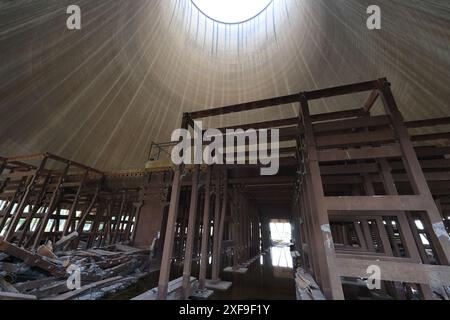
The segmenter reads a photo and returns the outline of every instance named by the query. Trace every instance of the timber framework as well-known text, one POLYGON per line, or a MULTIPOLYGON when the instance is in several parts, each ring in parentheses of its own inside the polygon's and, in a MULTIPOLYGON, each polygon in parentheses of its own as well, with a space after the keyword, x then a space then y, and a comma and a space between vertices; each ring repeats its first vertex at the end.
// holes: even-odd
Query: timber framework
POLYGON ((220 279, 224 271, 243 273, 271 247, 269 222, 274 219, 288 219, 293 227, 291 254, 295 264, 292 276, 298 300, 377 298, 408 299, 450 299, 450 133, 436 130, 438 126, 450 124, 450 117, 406 122, 398 108, 389 81, 384 79, 294 94, 287 96, 183 114, 182 127, 191 131, 197 120, 289 105, 297 108, 298 116, 256 123, 237 123, 221 129, 280 129, 280 170, 276 176, 260 176, 260 164, 174 166, 164 159, 173 143, 153 143, 146 169, 108 173, 50 154, 0 159, 0 278, 3 282, 4 296, 68 298, 79 297, 82 293, 71 295, 63 286, 43 292, 27 283, 27 271, 21 272, 18 263, 37 268, 54 282, 68 277, 66 258, 73 264, 86 266, 86 257, 103 272, 101 278, 90 273, 84 286, 102 287, 127 277, 135 279, 153 268, 160 269, 158 286, 135 299, 187 299, 194 296, 209 296, 212 290, 226 290, 232 284, 220 279), (365 95, 365 100, 358 108, 315 114, 312 105, 318 100, 339 98, 348 95, 365 95), (376 291, 360 293, 368 278, 367 269, 375 265, 380 268, 381 286, 376 291), (170 279, 175 265, 181 266, 180 278, 170 279), (434 133, 423 134, 423 129, 434 133))

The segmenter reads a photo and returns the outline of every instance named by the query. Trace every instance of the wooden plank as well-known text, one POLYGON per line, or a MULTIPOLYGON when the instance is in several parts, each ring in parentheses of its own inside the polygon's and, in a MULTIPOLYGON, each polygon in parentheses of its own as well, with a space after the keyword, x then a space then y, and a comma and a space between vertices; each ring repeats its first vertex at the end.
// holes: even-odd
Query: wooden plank
POLYGON ((233 113, 253 110, 265 108, 274 106, 283 105, 294 103, 299 101, 299 94, 294 94, 292 95, 285 96, 262 100, 256 101, 233 105, 217 108, 206 108, 205 110, 194 112, 189 113, 190 118, 194 120, 197 119, 215 116, 228 114, 233 113))
POLYGON ((11 293, 19 293, 19 291, 12 284, 8 282, 2 277, 0 277, 0 288, 4 289, 2 291, 10 292, 11 293))
POLYGON ((37 300, 37 297, 33 295, 29 295, 17 293, 0 292, 0 300, 37 300))
POLYGON ((130 254, 143 253, 147 252, 149 250, 143 249, 141 249, 125 245, 121 244, 115 244, 115 246, 116 250, 120 251, 124 253, 130 254))
MULTIPOLYGON (((183 282, 182 277, 181 277, 168 282, 168 285, 167 294, 174 294, 178 291, 181 291, 183 282)), ((153 289, 146 292, 130 300, 156 300, 157 298, 158 288, 153 288, 153 289)), ((190 277, 190 286, 191 286, 196 282, 196 278, 192 277, 190 277)), ((182 299, 182 296, 180 295, 179 299, 182 299)))
POLYGON ((96 282, 92 283, 93 284, 86 285, 79 289, 69 292, 53 297, 44 300, 72 300, 76 298, 93 289, 99 289, 106 286, 110 285, 123 279, 122 275, 115 277, 96 282))
POLYGON ((32 290, 48 285, 56 280, 57 279, 53 277, 49 277, 49 278, 42 279, 24 282, 20 283, 14 285, 18 290, 22 292, 32 290))
POLYGON ((361 132, 355 133, 341 134, 337 134, 315 137, 319 148, 338 146, 347 146, 355 144, 366 144, 371 143, 393 141, 395 138, 393 132, 390 130, 379 130, 375 131, 361 132))
POLYGON ((58 281, 41 287, 33 291, 29 293, 31 293, 40 299, 47 297, 56 295, 64 293, 70 291, 67 285, 67 281, 65 280, 61 280, 63 281, 58 281))
POLYGON ((15 263, 7 263, 5 262, 1 263, 0 261, 0 271, 11 273, 18 273, 20 269, 20 267, 15 263))
POLYGON ((377 89, 377 81, 367 81, 369 82, 364 82, 346 85, 329 88, 312 91, 306 92, 304 93, 306 100, 312 100, 330 97, 337 96, 345 95, 353 93, 363 92, 372 90, 377 89))
POLYGON ((129 273, 134 269, 137 267, 138 262, 136 260, 132 260, 127 262, 126 262, 106 270, 105 271, 110 277, 123 274, 129 273))
POLYGON ((58 250, 63 248, 64 246, 77 238, 78 238, 78 233, 79 232, 75 231, 63 237, 57 242, 53 245, 53 251, 58 251, 58 250))
POLYGON ((390 145, 392 146, 374 147, 369 147, 357 149, 356 148, 346 149, 342 149, 322 150, 318 151, 318 157, 319 161, 324 162, 342 161, 349 160, 375 159, 378 158, 389 158, 400 157, 402 154, 400 149, 398 145, 390 145))
POLYGON ((329 197, 325 198, 326 203, 328 210, 333 211, 423 211, 427 209, 429 204, 428 199, 420 196, 346 196, 344 197, 329 197))
POLYGON ((365 102, 363 108, 366 113, 369 113, 373 106, 377 100, 379 96, 379 91, 377 90, 373 90, 365 102))
POLYGON ((418 128, 434 126, 441 125, 445 125, 450 124, 450 117, 443 117, 441 118, 437 118, 429 119, 414 121, 405 122, 406 127, 409 128, 418 128))
POLYGON ((18 247, 8 242, 0 237, 0 250, 23 261, 28 265, 32 267, 36 266, 56 276, 65 277, 66 273, 65 269, 57 265, 46 260, 39 255, 18 247))
POLYGON ((335 132, 343 130, 360 128, 373 127, 386 126, 390 124, 391 122, 389 117, 385 115, 379 115, 381 116, 376 116, 360 118, 350 119, 345 119, 337 121, 332 121, 317 123, 313 125, 314 132, 316 133, 335 132))

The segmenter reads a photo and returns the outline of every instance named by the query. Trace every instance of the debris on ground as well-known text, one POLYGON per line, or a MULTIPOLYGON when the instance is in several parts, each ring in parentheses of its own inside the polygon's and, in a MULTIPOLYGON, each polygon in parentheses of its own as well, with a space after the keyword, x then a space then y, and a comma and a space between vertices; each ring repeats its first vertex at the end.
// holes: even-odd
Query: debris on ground
POLYGON ((150 265, 150 250, 140 249, 121 244, 110 245, 106 247, 81 250, 64 251, 76 237, 76 234, 71 234, 54 245, 50 242, 41 246, 34 252, 26 250, 6 241, 0 237, 0 300, 96 300, 129 287, 134 284, 141 278, 146 275, 150 265))

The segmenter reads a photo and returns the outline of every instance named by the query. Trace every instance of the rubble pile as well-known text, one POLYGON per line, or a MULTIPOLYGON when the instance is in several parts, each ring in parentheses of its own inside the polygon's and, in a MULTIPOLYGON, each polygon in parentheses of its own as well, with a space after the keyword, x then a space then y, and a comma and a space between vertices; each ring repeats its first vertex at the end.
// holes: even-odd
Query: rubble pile
POLYGON ((95 300, 124 289, 137 282, 141 277, 145 276, 150 264, 150 250, 139 249, 121 244, 117 244, 99 248, 94 248, 87 250, 78 250, 66 251, 62 249, 68 247, 57 243, 53 246, 50 242, 40 247, 34 252, 26 250, 8 242, 0 237, 0 300, 95 300))

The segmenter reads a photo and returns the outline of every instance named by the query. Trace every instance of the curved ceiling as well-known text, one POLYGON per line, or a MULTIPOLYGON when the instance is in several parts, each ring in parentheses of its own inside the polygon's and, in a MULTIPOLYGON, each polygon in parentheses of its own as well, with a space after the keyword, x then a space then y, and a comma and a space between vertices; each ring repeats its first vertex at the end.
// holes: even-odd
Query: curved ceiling
POLYGON ((238 0, 191 0, 196 8, 209 18, 217 22, 229 24, 243 23, 252 19, 262 13, 272 4, 273 0, 244 0, 246 1, 238 0))
MULTIPOLYGON (((168 141, 173 128, 180 126, 182 112, 231 104, 387 76, 391 82, 400 107, 407 120, 450 115, 450 54, 450 5, 448 1, 432 0, 377 0, 382 9, 382 31, 369 31, 366 26, 368 0, 276 0, 263 12, 255 18, 240 24, 222 24, 208 18, 188 0, 76 0, 82 11, 82 30, 70 31, 65 28, 67 7, 74 0, 25 1, 17 0, 0 2, 0 154, 6 156, 48 151, 106 170, 143 167, 151 141, 168 141)), ((255 113, 239 114, 239 122, 252 122, 292 116, 297 110, 293 105, 255 113)), ((346 97, 338 101, 321 101, 313 106, 316 113, 358 106, 364 97, 346 97)), ((231 119, 221 118, 208 125, 225 125, 231 119)))

